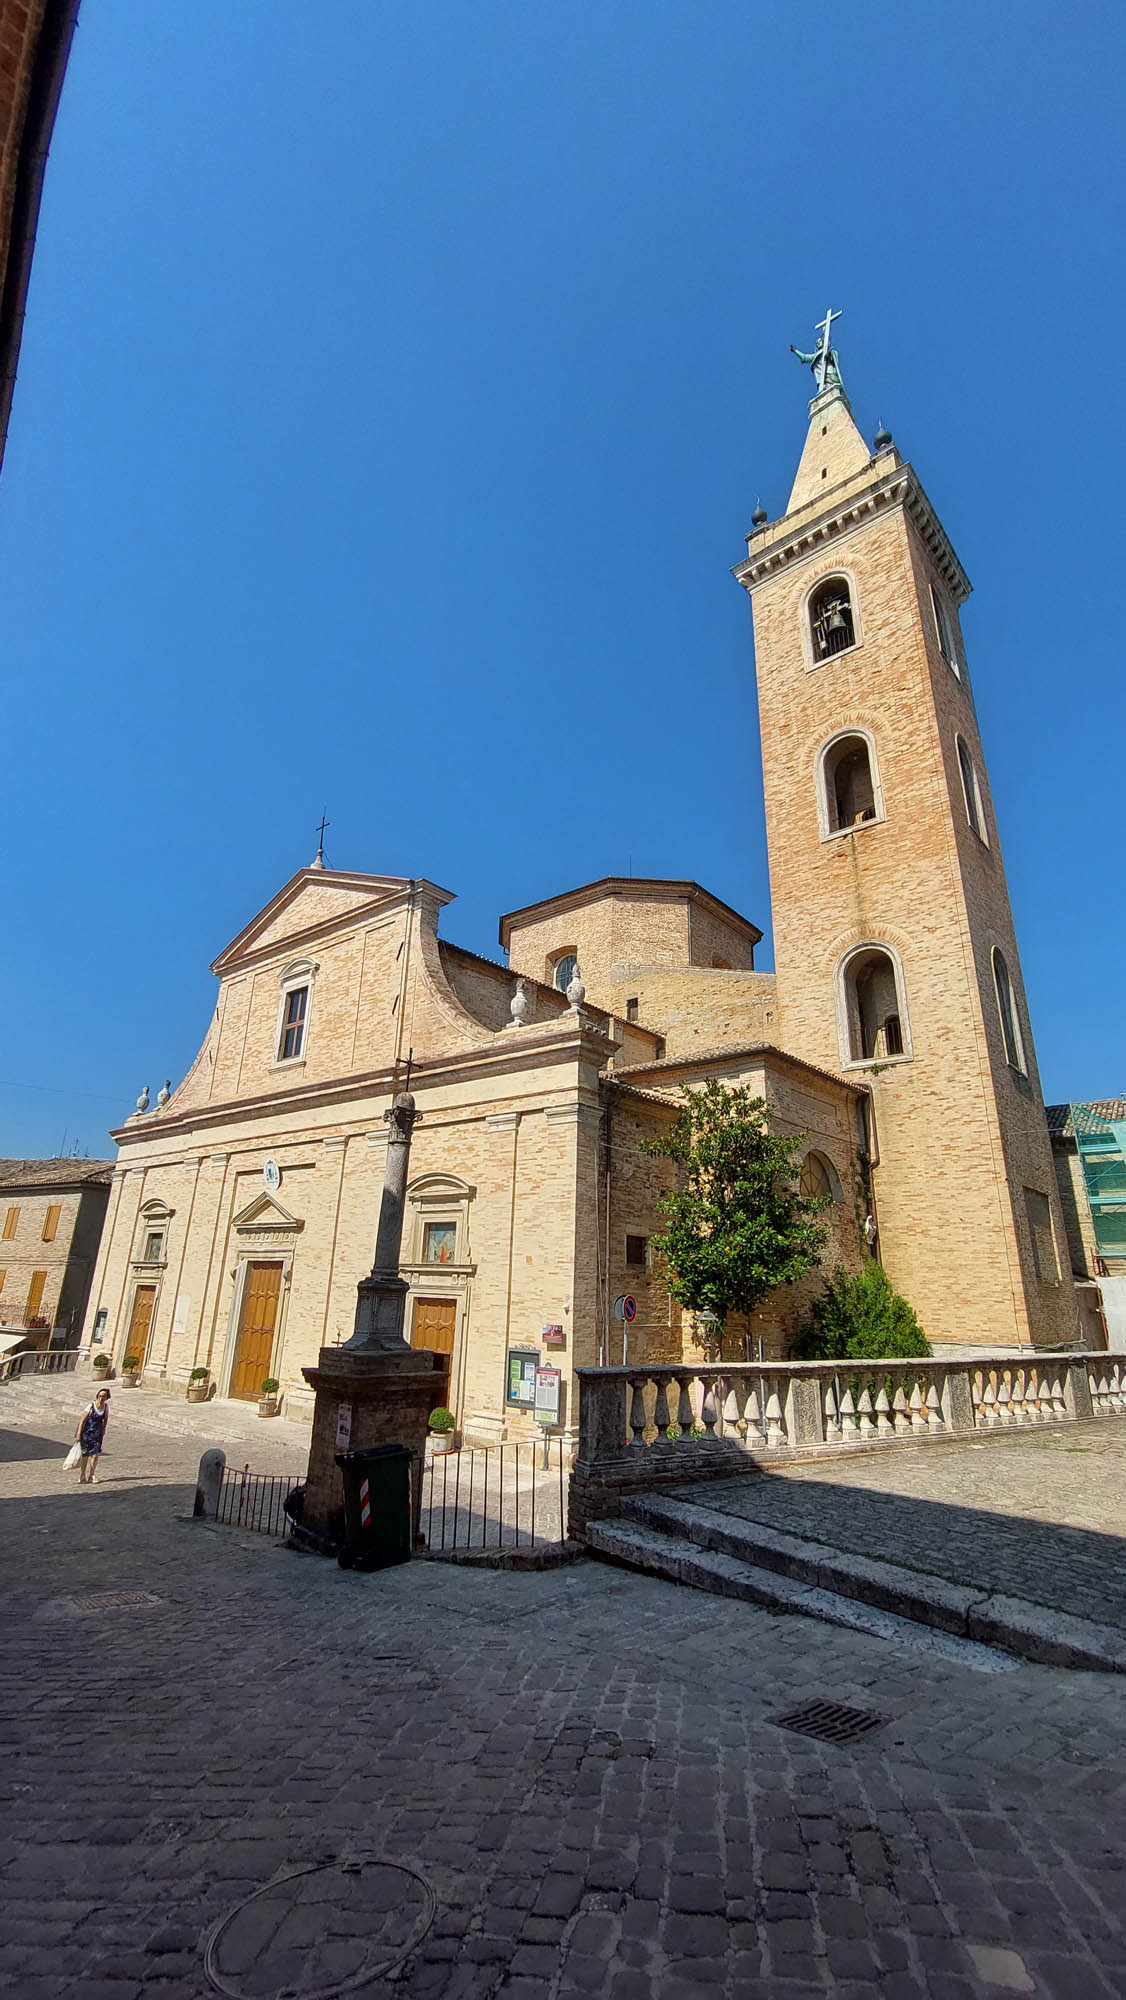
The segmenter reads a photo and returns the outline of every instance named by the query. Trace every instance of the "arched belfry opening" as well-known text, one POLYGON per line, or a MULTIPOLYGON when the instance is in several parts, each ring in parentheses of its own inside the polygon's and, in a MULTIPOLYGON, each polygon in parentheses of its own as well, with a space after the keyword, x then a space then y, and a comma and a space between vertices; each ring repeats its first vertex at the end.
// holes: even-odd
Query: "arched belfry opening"
POLYGON ((899 973, 895 960, 885 948, 874 945, 858 949, 845 963, 841 971, 847 1060, 855 1062, 894 1059, 908 1054, 904 1018, 905 1009, 899 973))
POLYGON ((855 623, 850 587, 846 578, 838 575, 825 580, 817 587, 809 601, 810 634, 815 662, 821 662, 855 645, 855 623))
POLYGON ((866 735, 859 733, 846 733, 832 741, 823 752, 821 760, 821 807, 824 829, 827 834, 843 832, 880 818, 872 747, 866 735))

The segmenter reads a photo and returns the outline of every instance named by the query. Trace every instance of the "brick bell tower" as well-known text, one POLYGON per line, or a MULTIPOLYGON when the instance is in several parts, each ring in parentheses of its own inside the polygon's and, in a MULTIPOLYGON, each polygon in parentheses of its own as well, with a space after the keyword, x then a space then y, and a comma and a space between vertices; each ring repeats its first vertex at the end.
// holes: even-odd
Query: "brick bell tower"
POLYGON ((969 582, 915 473, 882 429, 870 450, 855 424, 831 340, 833 314, 825 315, 813 354, 797 354, 815 373, 808 434, 785 513, 775 521, 756 508, 747 557, 733 572, 752 600, 781 1042, 796 1056, 870 1084, 872 1184, 878 1251, 893 1284, 912 1302, 931 1341, 990 1347, 1071 1343, 1079 1336, 1077 1312, 1008 894, 959 621, 969 582))

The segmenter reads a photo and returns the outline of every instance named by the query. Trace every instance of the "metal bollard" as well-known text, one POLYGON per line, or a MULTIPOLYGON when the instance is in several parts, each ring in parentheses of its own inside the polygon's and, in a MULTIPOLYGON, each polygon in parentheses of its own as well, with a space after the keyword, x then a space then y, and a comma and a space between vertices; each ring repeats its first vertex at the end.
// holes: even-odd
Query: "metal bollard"
POLYGON ((214 1518, 217 1513, 220 1490, 226 1465, 225 1453, 216 1447, 201 1455, 197 1477, 197 1485, 193 1509, 193 1518, 214 1518))

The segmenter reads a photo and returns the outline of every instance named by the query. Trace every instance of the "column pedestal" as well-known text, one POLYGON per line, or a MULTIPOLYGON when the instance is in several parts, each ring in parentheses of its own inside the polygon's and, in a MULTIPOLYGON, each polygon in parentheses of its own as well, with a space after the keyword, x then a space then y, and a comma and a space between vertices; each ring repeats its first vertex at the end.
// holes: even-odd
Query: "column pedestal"
POLYGON ((403 1444, 415 1454, 412 1491, 416 1535, 429 1413, 447 1402, 449 1358, 431 1351, 411 1348, 400 1340, 398 1352, 363 1352, 335 1346, 321 1347, 318 1366, 301 1370, 316 1395, 302 1524, 328 1553, 343 1540, 343 1483, 335 1460, 338 1452, 389 1443, 403 1444))

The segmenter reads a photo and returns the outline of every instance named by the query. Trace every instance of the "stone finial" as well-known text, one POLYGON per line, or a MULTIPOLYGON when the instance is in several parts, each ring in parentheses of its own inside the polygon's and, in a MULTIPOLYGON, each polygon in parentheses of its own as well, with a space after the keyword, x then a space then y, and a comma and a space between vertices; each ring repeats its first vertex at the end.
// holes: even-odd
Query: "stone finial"
POLYGON ((586 989, 581 977, 580 967, 576 962, 575 971, 566 989, 566 995, 570 1011, 576 1014, 580 1013, 586 996, 586 989))
POLYGON ((519 1027, 527 1024, 531 1014, 531 1002, 527 993, 524 980, 520 978, 517 983, 515 992, 510 1002, 511 1025, 519 1027))
POLYGON ((147 1111, 149 1107, 149 1087, 147 1083, 143 1087, 142 1091, 136 1100, 136 1112, 143 1113, 147 1111))
POLYGON ((166 1078, 157 1096, 157 1104, 159 1108, 163 1109, 168 1103, 172 1094, 171 1089, 170 1079, 166 1078))
POLYGON ((893 443, 892 433, 881 423, 874 437, 874 450, 878 454, 892 447, 893 443))
POLYGON ((768 523, 769 517, 767 509, 762 504, 759 499, 751 517, 753 527, 757 529, 768 523))

